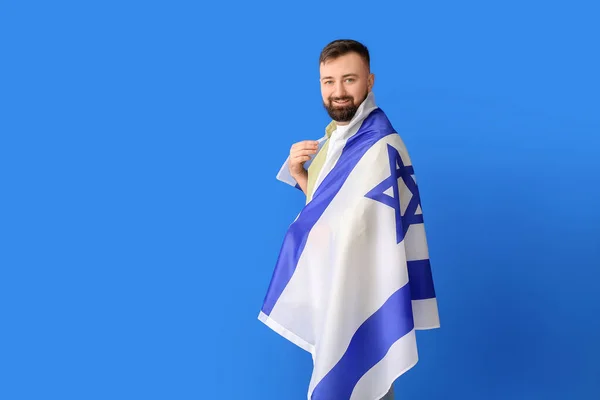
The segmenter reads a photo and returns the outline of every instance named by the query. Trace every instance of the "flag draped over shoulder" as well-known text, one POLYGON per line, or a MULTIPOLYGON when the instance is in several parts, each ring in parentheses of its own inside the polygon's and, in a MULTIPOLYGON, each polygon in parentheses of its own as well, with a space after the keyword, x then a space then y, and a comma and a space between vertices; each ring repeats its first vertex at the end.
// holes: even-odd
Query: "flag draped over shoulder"
POLYGON ((262 322, 287 339, 312 354, 314 366, 308 392, 308 400, 377 400, 384 396, 396 378, 414 366, 418 360, 415 330, 436 328, 440 325, 418 188, 409 156, 401 137, 397 134, 383 111, 376 106, 364 116, 357 131, 348 138, 336 162, 317 187, 314 194, 287 231, 259 317, 262 322))

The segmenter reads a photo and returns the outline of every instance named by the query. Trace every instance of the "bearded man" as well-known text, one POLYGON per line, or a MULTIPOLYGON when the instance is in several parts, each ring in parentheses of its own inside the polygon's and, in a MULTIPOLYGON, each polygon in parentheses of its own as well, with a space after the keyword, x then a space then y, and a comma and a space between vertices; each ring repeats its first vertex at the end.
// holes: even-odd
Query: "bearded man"
POLYGON ((259 317, 270 328, 312 355, 314 366, 308 389, 308 400, 392 400, 394 381, 418 362, 416 330, 439 328, 440 324, 421 207, 421 202, 412 164, 404 143, 383 111, 376 105, 373 92, 374 76, 370 69, 370 51, 362 44, 353 40, 335 40, 322 50, 319 61, 321 94, 324 107, 332 120, 319 140, 305 140, 292 145, 287 159, 277 175, 278 179, 302 190, 306 196, 306 204, 287 231, 259 317))

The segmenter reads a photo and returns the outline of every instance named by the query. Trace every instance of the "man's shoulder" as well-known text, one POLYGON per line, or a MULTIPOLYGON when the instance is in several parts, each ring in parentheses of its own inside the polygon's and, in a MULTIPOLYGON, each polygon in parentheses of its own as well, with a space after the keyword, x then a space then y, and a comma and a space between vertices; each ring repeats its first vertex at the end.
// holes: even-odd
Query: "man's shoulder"
POLYGON ((389 158, 391 154, 399 154, 402 159, 409 159, 408 151, 402 137, 396 131, 386 131, 385 133, 373 140, 368 144, 368 148, 364 152, 362 166, 369 165, 369 168, 373 168, 377 164, 383 163, 387 165, 389 158))
POLYGON ((392 147, 400 149, 400 148, 404 148, 404 143, 402 139, 398 133, 394 131, 386 131, 374 138, 374 139, 370 145, 370 150, 376 150, 387 149, 388 147, 392 147))

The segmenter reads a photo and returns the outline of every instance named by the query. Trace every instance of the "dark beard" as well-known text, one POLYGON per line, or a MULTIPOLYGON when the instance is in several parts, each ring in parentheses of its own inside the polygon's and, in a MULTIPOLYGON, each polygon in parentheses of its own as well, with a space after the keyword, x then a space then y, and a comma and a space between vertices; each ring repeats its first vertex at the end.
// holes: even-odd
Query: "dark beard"
POLYGON ((339 122, 343 122, 345 123, 350 122, 355 115, 358 109, 362 103, 366 98, 368 94, 368 91, 363 97, 361 101, 356 105, 353 98, 351 96, 347 96, 339 98, 329 97, 329 105, 323 103, 324 106, 329 115, 334 121, 339 122), (337 100, 350 100, 350 104, 344 107, 334 106, 333 101, 337 100))

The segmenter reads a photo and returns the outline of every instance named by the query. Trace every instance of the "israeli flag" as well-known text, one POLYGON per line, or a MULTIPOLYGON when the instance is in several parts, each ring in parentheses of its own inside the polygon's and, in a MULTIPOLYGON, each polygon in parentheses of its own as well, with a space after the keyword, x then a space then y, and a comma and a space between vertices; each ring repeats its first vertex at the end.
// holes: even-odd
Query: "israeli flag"
MULTIPOLYGON (((287 231, 259 317, 268 327, 311 354, 314 366, 306 397, 310 400, 378 400, 384 396, 397 378, 416 364, 418 360, 415 330, 438 328, 440 324, 418 189, 412 165, 404 143, 380 108, 373 107, 344 144, 338 159, 317 187, 311 201, 305 206, 287 231)), ((296 182, 282 179, 294 187, 296 182)))

